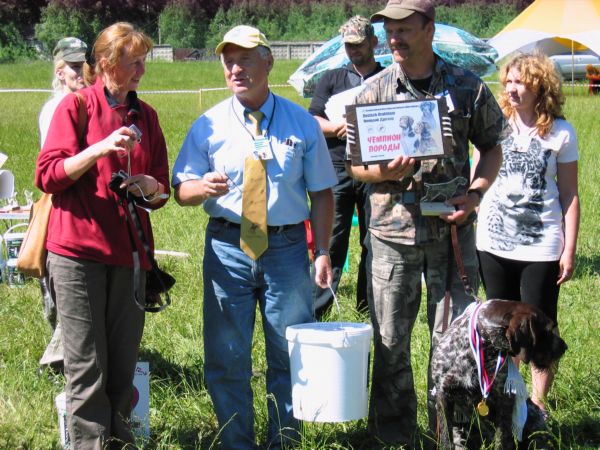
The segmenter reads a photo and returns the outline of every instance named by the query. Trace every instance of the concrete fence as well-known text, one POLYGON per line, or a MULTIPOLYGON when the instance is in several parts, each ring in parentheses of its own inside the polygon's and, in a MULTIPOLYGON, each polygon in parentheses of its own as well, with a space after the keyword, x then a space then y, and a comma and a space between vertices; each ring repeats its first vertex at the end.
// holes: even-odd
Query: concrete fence
POLYGON ((307 58, 319 48, 324 42, 294 42, 274 41, 270 43, 273 55, 276 60, 287 59, 301 59, 303 60, 307 58))
MULTIPOLYGON (((289 59, 298 59, 303 60, 307 58, 324 43, 311 41, 301 42, 273 41, 270 44, 273 55, 276 60, 289 59)), ((196 60, 207 61, 216 59, 213 49, 190 49, 189 55, 180 56, 180 52, 175 51, 170 45, 155 45, 148 56, 148 60, 158 60, 171 62, 177 59, 186 60, 196 60)))

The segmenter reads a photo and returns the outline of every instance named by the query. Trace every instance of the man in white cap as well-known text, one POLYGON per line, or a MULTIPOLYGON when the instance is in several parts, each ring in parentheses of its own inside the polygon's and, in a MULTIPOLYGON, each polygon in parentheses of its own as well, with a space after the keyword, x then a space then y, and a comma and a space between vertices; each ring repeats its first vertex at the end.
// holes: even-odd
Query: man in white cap
POLYGON ((365 184, 350 177, 346 171, 345 160, 346 121, 327 117, 326 104, 333 95, 361 85, 367 79, 384 69, 375 59, 374 50, 378 42, 370 21, 362 16, 354 16, 340 27, 341 38, 350 61, 345 66, 325 72, 318 82, 308 111, 316 118, 325 136, 338 181, 333 190, 335 202, 334 222, 330 247, 333 275, 332 290, 314 287, 314 305, 317 318, 321 318, 333 302, 333 292, 336 292, 340 282, 347 255, 354 211, 357 210, 358 216, 361 253, 356 286, 356 304, 359 311, 367 311, 366 250, 363 242, 366 236, 366 218, 368 214, 365 184))
POLYGON ((304 220, 310 218, 315 242, 315 282, 323 288, 330 284, 332 277, 328 249, 333 211, 332 187, 336 179, 324 138, 315 119, 299 106, 271 92, 268 85, 268 75, 273 66, 273 59, 267 39, 258 29, 248 26, 238 26, 227 32, 215 51, 222 61, 226 83, 234 95, 205 112, 190 128, 174 166, 172 182, 178 204, 193 206, 202 204, 210 217, 206 230, 203 265, 204 366, 205 380, 219 422, 222 447, 229 449, 255 449, 253 396, 251 387, 253 334, 257 304, 261 314, 265 338, 267 368, 268 418, 267 448, 276 449, 299 441, 299 424, 292 414, 291 383, 286 326, 313 321, 309 263, 304 220))
MULTIPOLYGON (((417 408, 410 354, 411 335, 421 302, 421 279, 425 279, 427 291, 427 319, 433 347, 443 330, 444 323, 458 316, 473 299, 463 287, 450 245, 451 223, 456 223, 458 240, 465 272, 475 293, 478 286, 478 266, 475 247, 473 223, 476 209, 483 195, 495 178, 502 159, 501 143, 506 125, 501 111, 488 87, 473 73, 445 62, 433 52, 432 44, 435 28, 435 9, 431 0, 389 0, 385 8, 371 17, 372 22, 382 21, 394 62, 370 82, 355 100, 356 104, 437 98, 447 103, 452 129, 452 150, 449 158, 423 160, 418 163, 404 155, 387 162, 366 166, 346 165, 352 176, 369 183, 371 213, 367 241, 368 252, 367 273, 373 296, 370 313, 373 322, 375 346, 369 417, 369 426, 372 433, 387 444, 411 446, 420 445, 415 439, 417 408), (427 189, 436 184, 440 186, 452 180, 456 190, 448 193, 448 203, 456 207, 454 212, 431 217, 421 214, 420 201, 427 196, 427 189), (469 160, 469 141, 480 150, 482 157, 471 179, 469 160)), ((435 428, 435 408, 430 408, 430 427, 435 428)))

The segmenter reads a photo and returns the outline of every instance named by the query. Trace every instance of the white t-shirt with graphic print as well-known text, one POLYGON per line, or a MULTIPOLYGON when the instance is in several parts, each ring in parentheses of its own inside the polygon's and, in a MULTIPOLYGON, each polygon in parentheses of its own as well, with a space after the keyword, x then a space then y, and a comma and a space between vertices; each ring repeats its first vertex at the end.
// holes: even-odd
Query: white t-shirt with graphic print
POLYGON ((481 203, 478 216, 476 237, 477 248, 505 258, 524 261, 554 261, 560 259, 564 246, 563 217, 556 178, 557 174, 557 163, 566 163, 578 160, 578 142, 573 128, 566 120, 558 119, 554 123, 550 133, 544 138, 520 134, 514 131, 502 143, 503 161, 496 180, 485 195, 481 203))

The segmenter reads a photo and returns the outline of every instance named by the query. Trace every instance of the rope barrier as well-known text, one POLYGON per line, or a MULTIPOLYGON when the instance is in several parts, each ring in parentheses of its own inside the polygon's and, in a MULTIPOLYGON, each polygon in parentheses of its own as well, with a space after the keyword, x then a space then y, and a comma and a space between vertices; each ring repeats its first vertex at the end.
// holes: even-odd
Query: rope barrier
MULTIPOLYGON (((170 94, 198 94, 199 98, 199 108, 202 109, 202 100, 203 92, 229 91, 229 87, 218 87, 214 88, 201 88, 197 90, 144 90, 136 91, 140 94, 152 95, 159 94, 157 95, 170 94)), ((17 88, 15 89, 0 89, 0 93, 51 93, 55 91, 49 89, 25 89, 17 88)), ((292 88, 293 86, 286 84, 281 84, 277 85, 270 85, 269 88, 292 88)))
MULTIPOLYGON (((214 88, 202 88, 194 90, 144 90, 136 91, 140 94, 192 94, 204 92, 219 91, 227 91, 230 89, 226 87, 218 87, 214 88)), ((0 89, 0 93, 29 93, 42 92, 51 93, 54 91, 51 89, 40 89, 18 88, 11 89, 0 89)), ((270 88, 289 88, 294 86, 287 84, 281 84, 277 85, 270 85, 270 88)))

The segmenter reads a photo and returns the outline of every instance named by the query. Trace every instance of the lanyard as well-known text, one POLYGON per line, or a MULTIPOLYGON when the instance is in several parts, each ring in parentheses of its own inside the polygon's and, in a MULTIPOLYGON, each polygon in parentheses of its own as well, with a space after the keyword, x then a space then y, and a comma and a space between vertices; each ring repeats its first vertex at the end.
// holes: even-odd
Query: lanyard
MULTIPOLYGON (((233 106, 233 98, 232 98, 230 106, 233 114, 236 118, 245 131, 250 135, 253 141, 257 138, 248 129, 245 124, 237 114, 233 106)), ((277 97, 273 96, 273 106, 268 120, 267 125, 263 133, 263 137, 264 136, 268 135, 268 131, 271 124, 273 118, 276 105, 276 98, 277 97)))
POLYGON ((483 340, 480 336, 477 330, 477 316, 482 303, 478 303, 471 316, 469 324, 470 342, 471 348, 473 352, 478 371, 478 376, 480 388, 482 395, 482 401, 478 404, 477 409, 481 416, 486 416, 489 411, 486 402, 497 374, 504 364, 505 358, 499 350, 494 374, 491 377, 487 372, 484 362, 484 350, 482 347, 483 340))

